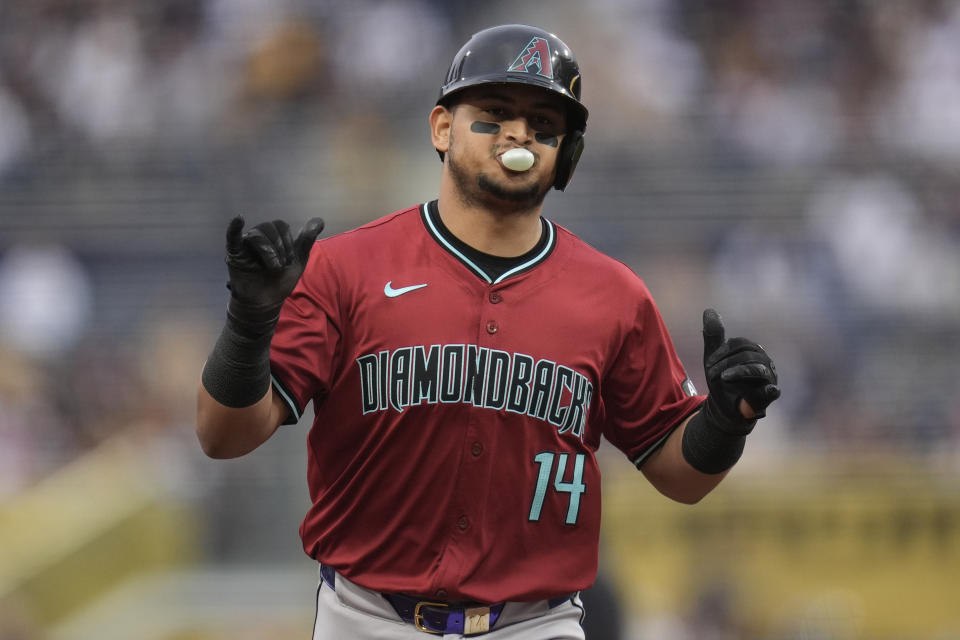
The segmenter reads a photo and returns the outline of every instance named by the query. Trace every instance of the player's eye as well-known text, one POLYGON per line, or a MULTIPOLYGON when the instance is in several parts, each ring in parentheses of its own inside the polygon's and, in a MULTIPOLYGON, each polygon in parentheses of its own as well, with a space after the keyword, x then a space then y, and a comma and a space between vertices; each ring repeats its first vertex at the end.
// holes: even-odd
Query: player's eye
POLYGON ((484 113, 486 113, 491 116, 495 118, 502 119, 507 116, 507 111, 502 107, 488 107, 484 109, 484 113))
POLYGON ((538 132, 551 135, 558 135, 563 133, 563 125, 561 119, 549 114, 538 114, 531 117, 529 121, 531 127, 538 132))

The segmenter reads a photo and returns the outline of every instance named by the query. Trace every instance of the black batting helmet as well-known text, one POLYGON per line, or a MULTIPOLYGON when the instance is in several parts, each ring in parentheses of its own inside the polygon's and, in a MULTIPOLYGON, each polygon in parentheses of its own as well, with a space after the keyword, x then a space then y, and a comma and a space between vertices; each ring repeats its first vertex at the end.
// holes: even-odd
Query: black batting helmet
POLYGON ((490 27, 474 34, 455 55, 440 90, 437 105, 449 106, 459 92, 467 88, 483 84, 523 84, 541 87, 561 97, 568 108, 568 130, 560 149, 554 186, 561 191, 567 185, 583 149, 583 140, 588 112, 581 100, 582 83, 578 64, 570 48, 555 35, 537 27, 517 24, 490 27))

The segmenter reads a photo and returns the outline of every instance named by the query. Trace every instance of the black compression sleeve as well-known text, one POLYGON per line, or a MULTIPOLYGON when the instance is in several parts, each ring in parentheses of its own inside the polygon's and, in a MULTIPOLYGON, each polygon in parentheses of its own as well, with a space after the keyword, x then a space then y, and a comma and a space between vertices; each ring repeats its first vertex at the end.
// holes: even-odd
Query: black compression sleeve
POLYGON ((706 474, 718 474, 730 468, 741 458, 747 436, 732 434, 721 430, 709 422, 702 408, 698 413, 694 414, 686 425, 682 440, 682 453, 685 460, 696 469, 706 474))
POLYGON ((228 319, 204 367, 201 380, 205 390, 218 402, 231 408, 241 408, 253 405, 264 397, 270 385, 270 344, 273 334, 273 326, 264 332, 252 332, 237 322, 232 314, 228 314, 228 319))

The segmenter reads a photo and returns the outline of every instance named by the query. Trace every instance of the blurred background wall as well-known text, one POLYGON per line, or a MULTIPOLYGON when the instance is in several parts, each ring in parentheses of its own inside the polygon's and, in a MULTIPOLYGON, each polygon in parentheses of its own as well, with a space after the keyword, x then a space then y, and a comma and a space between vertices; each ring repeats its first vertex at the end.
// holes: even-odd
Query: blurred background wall
POLYGON ((731 334, 755 337, 774 354, 784 394, 751 437, 745 457, 726 482, 700 505, 682 508, 655 494, 622 456, 605 444, 605 524, 601 563, 627 639, 960 639, 960 118, 960 2, 953 0, 515 0, 0 0, 0 640, 306 638, 312 619, 316 568, 300 550, 297 527, 307 505, 304 443, 309 416, 242 460, 212 462, 198 450, 192 424, 196 381, 224 314, 223 231, 238 212, 251 223, 282 216, 295 226, 319 214, 332 234, 436 196, 440 166, 429 142, 426 119, 452 54, 475 30, 501 22, 530 22, 557 32, 580 58, 589 121, 586 152, 569 189, 547 196, 545 214, 631 266, 650 286, 692 377, 702 390, 700 312, 708 305, 721 310, 731 334))

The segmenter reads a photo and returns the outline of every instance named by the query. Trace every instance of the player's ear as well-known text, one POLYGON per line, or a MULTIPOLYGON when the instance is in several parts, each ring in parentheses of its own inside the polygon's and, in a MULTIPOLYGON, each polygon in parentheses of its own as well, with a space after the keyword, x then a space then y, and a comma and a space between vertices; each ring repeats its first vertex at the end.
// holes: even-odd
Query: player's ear
POLYGON ((436 105, 429 114, 429 122, 430 126, 432 143, 437 150, 442 154, 449 150, 450 131, 452 124, 452 112, 446 107, 442 105, 436 105))

